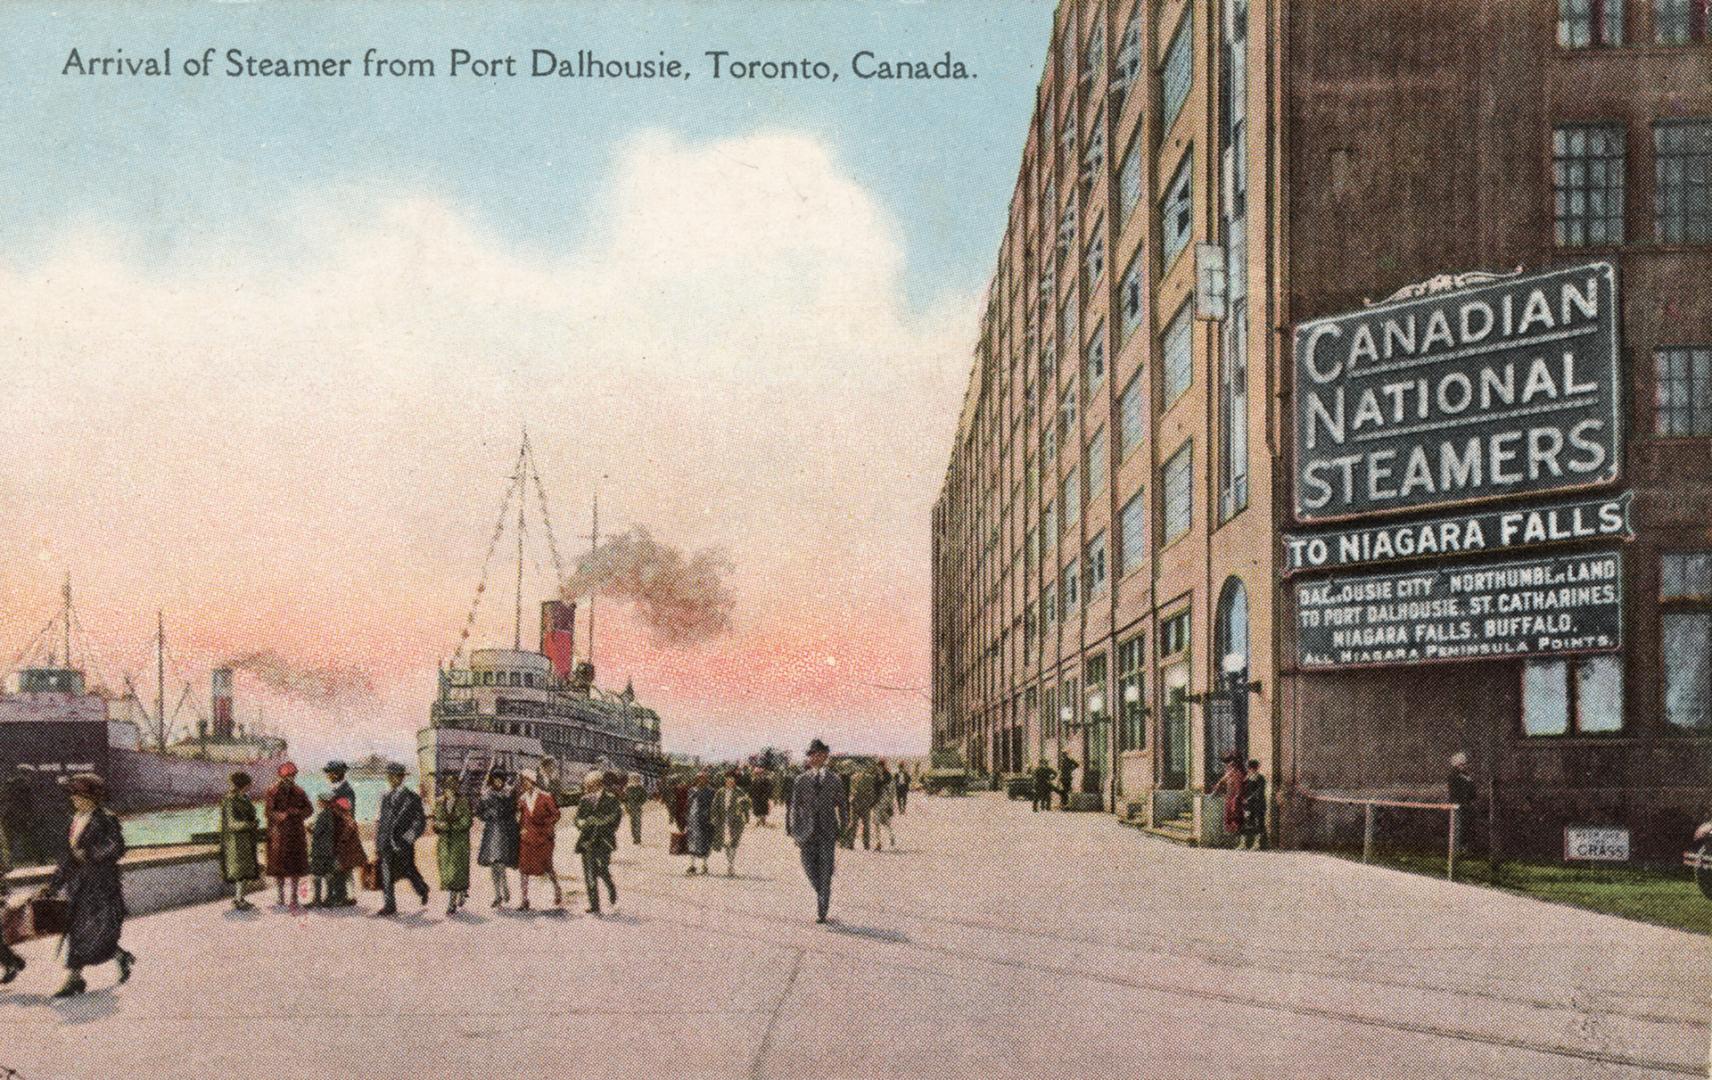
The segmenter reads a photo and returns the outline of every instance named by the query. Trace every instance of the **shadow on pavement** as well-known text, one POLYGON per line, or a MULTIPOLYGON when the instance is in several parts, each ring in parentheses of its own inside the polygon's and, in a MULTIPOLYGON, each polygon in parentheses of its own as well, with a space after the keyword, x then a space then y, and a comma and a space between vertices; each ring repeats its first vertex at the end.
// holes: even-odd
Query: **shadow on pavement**
POLYGON ((911 939, 901 931, 844 923, 832 917, 826 924, 828 930, 838 933, 893 943, 909 943, 911 939))

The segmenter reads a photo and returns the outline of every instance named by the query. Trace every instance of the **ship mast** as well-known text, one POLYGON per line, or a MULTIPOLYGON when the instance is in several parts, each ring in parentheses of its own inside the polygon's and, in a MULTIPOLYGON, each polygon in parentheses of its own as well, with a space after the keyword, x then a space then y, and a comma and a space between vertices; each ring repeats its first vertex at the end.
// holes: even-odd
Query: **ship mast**
MULTIPOLYGON (((588 601, 589 617, 588 650, 588 661, 592 667, 594 661, 595 631, 596 627, 595 612, 597 592, 591 588, 588 601)), ((591 560, 597 551, 599 539, 598 485, 593 495, 592 525, 589 537, 591 545, 590 550, 591 560)))
POLYGON ((63 602, 63 634, 64 646, 63 650, 64 666, 68 670, 72 668, 72 599, 71 578, 69 570, 66 574, 62 592, 63 602))
POLYGON ((165 751, 166 737, 164 703, 164 613, 157 609, 157 694, 156 737, 157 749, 165 751))
POLYGON ((524 482, 529 456, 529 444, 527 432, 525 428, 518 464, 518 472, 515 480, 518 491, 516 530, 517 551, 516 572, 516 594, 514 624, 514 651, 521 651, 521 637, 526 524, 525 517, 526 493, 524 482))

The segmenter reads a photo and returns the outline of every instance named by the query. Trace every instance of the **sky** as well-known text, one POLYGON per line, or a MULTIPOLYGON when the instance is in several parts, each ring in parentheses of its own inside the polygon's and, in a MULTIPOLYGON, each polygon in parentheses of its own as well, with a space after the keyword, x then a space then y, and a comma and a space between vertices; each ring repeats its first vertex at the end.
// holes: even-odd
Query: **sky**
MULTIPOLYGON (((625 685, 660 712, 667 748, 717 756, 824 736, 839 745, 889 753, 924 752, 928 739, 930 524, 1049 33, 1050 3, 771 2, 488 4, 477 27, 459 5, 225 3, 8 5, 0 11, 0 360, 0 536, 0 647, 8 666, 55 610, 65 573, 78 595, 80 657, 110 687, 132 676, 152 695, 154 613, 166 613, 169 706, 192 686, 178 724, 205 713, 210 666, 265 649, 296 668, 349 674, 372 690, 323 701, 283 695, 240 671, 238 715, 262 710, 302 755, 410 752, 432 696, 436 668, 457 649, 522 432, 528 429, 565 559, 587 549, 591 498, 599 488, 603 533, 640 525, 665 544, 726 554, 735 604, 729 630, 691 645, 662 646, 629 604, 601 602, 596 660, 602 685, 625 685), (231 78, 224 56, 360 58, 368 50, 436 60, 436 78, 231 78), (532 48, 621 59, 682 58, 689 80, 597 81, 524 76, 532 48), (838 81, 714 81, 706 51, 743 58, 826 59, 838 81), (884 83, 853 78, 849 57, 866 48, 878 56, 962 60, 975 79, 884 83), (173 57, 173 77, 62 74, 72 48, 82 57, 173 57), (444 74, 451 49, 517 58, 519 77, 490 80, 444 74), (182 73, 212 46, 214 74, 182 73)), ((515 548, 491 566, 472 642, 511 644, 515 548)), ((551 562, 537 524, 524 559, 526 607, 553 594, 551 562)))

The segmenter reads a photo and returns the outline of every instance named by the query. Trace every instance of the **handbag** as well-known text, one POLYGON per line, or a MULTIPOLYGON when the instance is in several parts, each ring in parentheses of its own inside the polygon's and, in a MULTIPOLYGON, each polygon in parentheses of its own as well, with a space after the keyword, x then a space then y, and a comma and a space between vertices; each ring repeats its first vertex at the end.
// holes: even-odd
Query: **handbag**
POLYGON ((375 891, 381 889, 381 877, 378 857, 365 862, 361 870, 361 888, 370 891, 375 891))
POLYGON ((688 853, 686 832, 675 830, 670 834, 669 855, 683 855, 688 853))

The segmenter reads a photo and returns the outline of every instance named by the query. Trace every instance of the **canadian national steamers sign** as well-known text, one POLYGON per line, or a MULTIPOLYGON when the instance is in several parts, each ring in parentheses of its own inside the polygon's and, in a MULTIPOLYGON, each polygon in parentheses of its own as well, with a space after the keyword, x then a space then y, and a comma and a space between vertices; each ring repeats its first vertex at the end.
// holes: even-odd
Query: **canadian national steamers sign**
POLYGON ((1620 466, 1620 387, 1616 274, 1611 264, 1602 262, 1519 277, 1305 322, 1295 329, 1295 503, 1298 520, 1315 521, 1584 487, 1617 480, 1620 466))

